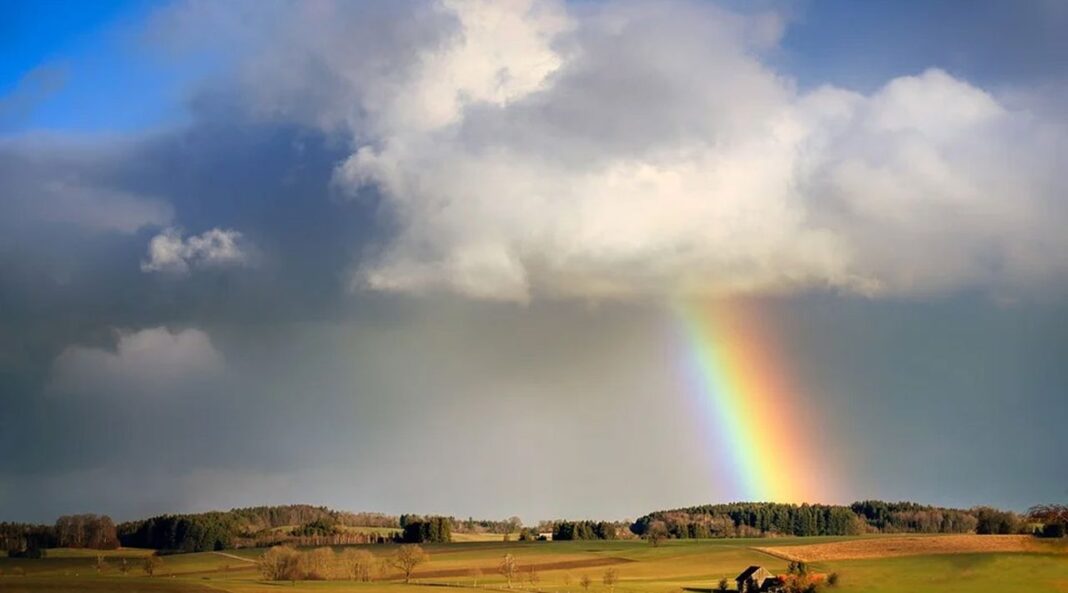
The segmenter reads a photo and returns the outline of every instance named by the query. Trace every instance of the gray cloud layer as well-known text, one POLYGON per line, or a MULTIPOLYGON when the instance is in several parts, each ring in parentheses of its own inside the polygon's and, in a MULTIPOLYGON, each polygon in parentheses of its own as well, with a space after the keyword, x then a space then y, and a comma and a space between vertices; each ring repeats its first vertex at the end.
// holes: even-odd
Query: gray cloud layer
POLYGON ((160 327, 130 332, 119 332, 114 350, 77 346, 69 346, 56 358, 52 371, 50 389, 62 393, 84 393, 92 395, 139 396, 159 397, 180 395, 189 382, 196 382, 219 372, 223 365, 222 356, 215 348, 207 334, 197 329, 187 329, 172 333, 168 328, 160 327))

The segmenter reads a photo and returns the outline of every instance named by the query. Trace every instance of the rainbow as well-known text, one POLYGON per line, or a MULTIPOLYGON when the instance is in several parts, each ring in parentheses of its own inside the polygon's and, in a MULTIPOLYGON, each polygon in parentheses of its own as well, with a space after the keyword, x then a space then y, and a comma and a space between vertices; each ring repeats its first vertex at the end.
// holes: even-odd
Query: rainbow
POLYGON ((773 341, 757 310, 736 301, 702 305, 687 303, 676 306, 683 325, 689 388, 701 401, 710 421, 717 455, 725 455, 733 476, 716 477, 732 479, 731 494, 747 501, 798 503, 822 501, 833 486, 820 468, 824 461, 809 433, 817 428, 808 419, 808 410, 789 380, 788 367, 772 347, 773 341))

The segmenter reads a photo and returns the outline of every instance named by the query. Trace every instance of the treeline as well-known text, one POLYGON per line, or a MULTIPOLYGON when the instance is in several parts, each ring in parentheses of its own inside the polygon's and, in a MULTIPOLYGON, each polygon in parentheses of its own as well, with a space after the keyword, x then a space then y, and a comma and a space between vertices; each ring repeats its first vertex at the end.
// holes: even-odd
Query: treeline
MULTIPOLYGON (((481 533, 508 534, 517 533, 522 529, 523 524, 520 518, 515 516, 502 520, 497 520, 477 519, 470 517, 467 519, 460 519, 450 516, 451 528, 454 533, 481 533)), ((405 515, 402 515, 401 518, 403 522, 405 515)))
POLYGON ((302 525, 322 521, 335 525, 355 527, 370 527, 399 528, 398 518, 380 513, 357 513, 333 510, 323 506, 301 505, 284 505, 282 506, 264 506, 233 509, 227 512, 241 528, 244 534, 251 534, 266 530, 283 526, 302 525))
POLYGON ((124 523, 119 526, 119 537, 123 546, 146 548, 179 552, 195 552, 219 550, 233 547, 238 529, 233 515, 221 512, 213 512, 193 515, 164 515, 138 521, 124 523))
POLYGON ((0 550, 6 552, 8 556, 38 558, 42 556, 45 549, 55 547, 55 532, 53 526, 36 524, 5 522, 0 522, 0 550))
POLYGON ((553 541, 582 540, 617 540, 617 529, 614 523, 603 521, 596 522, 592 521, 558 521, 553 525, 552 536, 553 541))
POLYGON ((405 543, 446 543, 451 541, 452 518, 448 517, 434 516, 424 518, 416 515, 402 515, 401 520, 402 531, 399 540, 405 543))
POLYGON ((124 546, 149 548, 179 552, 196 552, 248 546, 265 547, 283 544, 309 546, 365 544, 398 541, 409 543, 449 542, 451 537, 451 519, 444 517, 422 517, 410 515, 388 522, 383 515, 340 513, 317 507, 295 507, 263 507, 186 515, 164 515, 122 524, 120 528, 120 540, 124 546), (345 527, 381 527, 384 522, 386 527, 403 527, 396 535, 349 531, 345 527), (351 524, 362 516, 379 525, 361 526, 351 524), (279 529, 299 523, 285 531, 279 529))
POLYGON ((1024 517, 1010 511, 1004 511, 990 507, 976 507, 968 510, 936 507, 909 502, 862 501, 851 504, 851 509, 864 519, 875 530, 885 533, 953 533, 1010 534, 1030 532, 1024 517))
POLYGON ((675 510, 654 512, 638 519, 630 528, 638 535, 659 538, 690 539, 720 537, 754 537, 766 534, 776 534, 806 536, 811 535, 848 535, 865 532, 864 524, 849 507, 826 505, 798 505, 771 503, 732 503, 728 504, 706 505, 675 510))
POLYGON ((111 518, 105 515, 82 514, 61 516, 52 526, 46 525, 15 523, 0 523, 0 548, 9 556, 35 558, 43 556, 46 549, 55 547, 105 549, 113 549, 119 547, 119 540, 116 526, 111 518))
POLYGON ((315 546, 400 542, 415 543, 448 542, 456 525, 480 529, 494 529, 504 533, 518 530, 522 523, 515 517, 504 521, 460 521, 453 517, 424 517, 416 515, 393 516, 380 513, 351 513, 310 505, 284 505, 251 507, 192 514, 169 514, 115 524, 110 517, 87 514, 60 517, 53 526, 21 523, 0 523, 0 551, 16 556, 40 557, 43 550, 56 547, 111 549, 120 546, 148 548, 172 552, 197 552, 239 547, 267 547, 284 544, 315 546), (377 529, 361 531, 360 527, 377 529))
POLYGON ((1068 505, 1051 504, 1033 506, 1028 511, 1028 519, 1038 526, 1036 533, 1042 537, 1053 538, 1064 538, 1068 532, 1068 505))
POLYGON ((968 533, 976 531, 979 524, 977 514, 973 511, 935 507, 909 502, 898 502, 892 503, 874 500, 854 502, 850 508, 868 524, 872 530, 884 533, 968 533))
POLYGON ((334 510, 323 506, 301 505, 283 505, 281 506, 263 506, 232 509, 223 513, 236 525, 243 535, 249 535, 284 526, 303 525, 317 522, 325 522, 334 525, 357 527, 374 527, 399 528, 398 518, 380 513, 357 513, 334 510))
POLYGON ((756 537, 770 535, 814 536, 823 535, 855 535, 863 533, 969 533, 992 534, 1021 533, 1028 530, 1023 518, 1011 512, 982 507, 967 510, 937 507, 909 502, 870 501, 855 502, 851 506, 766 503, 738 503, 707 505, 651 513, 638 519, 631 527, 632 532, 644 537, 663 538, 756 537))
POLYGON ((55 543, 56 547, 75 548, 112 549, 119 547, 116 525, 110 517, 105 515, 81 514, 64 516, 58 518, 54 526, 55 543))
POLYGON ((119 538, 123 546, 151 548, 179 552, 209 551, 237 547, 267 546, 289 543, 297 545, 340 545, 374 543, 393 539, 380 534, 345 531, 342 527, 374 527, 397 528, 399 524, 398 518, 376 513, 349 513, 308 505, 287 505, 241 508, 228 511, 178 515, 162 515, 141 520, 124 523, 119 526, 119 538))

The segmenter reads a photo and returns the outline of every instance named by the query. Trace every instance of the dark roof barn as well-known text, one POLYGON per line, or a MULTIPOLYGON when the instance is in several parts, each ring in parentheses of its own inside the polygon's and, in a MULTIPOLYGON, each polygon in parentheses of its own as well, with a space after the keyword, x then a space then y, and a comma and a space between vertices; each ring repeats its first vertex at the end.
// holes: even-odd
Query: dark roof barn
POLYGON ((739 592, 745 591, 746 584, 751 580, 762 590, 765 590, 766 586, 773 583, 778 583, 777 577, 766 569, 760 566, 752 565, 735 578, 739 592))

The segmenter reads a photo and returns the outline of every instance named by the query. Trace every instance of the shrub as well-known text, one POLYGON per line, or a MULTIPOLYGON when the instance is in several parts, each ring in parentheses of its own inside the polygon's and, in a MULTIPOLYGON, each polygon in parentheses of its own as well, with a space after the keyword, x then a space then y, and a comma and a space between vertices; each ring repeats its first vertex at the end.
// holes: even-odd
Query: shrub
POLYGON ((288 546, 275 546, 266 551, 260 558, 258 564, 264 579, 272 581, 294 581, 303 578, 301 567, 301 554, 293 548, 288 546))
POLYGON ((332 520, 324 518, 320 518, 291 530, 291 535, 307 537, 314 536, 325 536, 338 535, 340 531, 332 520))
POLYGON ((375 557, 369 551, 360 549, 347 548, 341 552, 340 561, 344 569, 344 573, 352 580, 367 582, 372 580, 377 564, 375 557))
POLYGON ((305 579, 312 580, 325 580, 331 577, 337 564, 336 555, 331 547, 320 547, 300 555, 300 571, 305 579))

